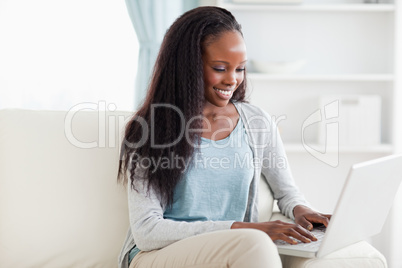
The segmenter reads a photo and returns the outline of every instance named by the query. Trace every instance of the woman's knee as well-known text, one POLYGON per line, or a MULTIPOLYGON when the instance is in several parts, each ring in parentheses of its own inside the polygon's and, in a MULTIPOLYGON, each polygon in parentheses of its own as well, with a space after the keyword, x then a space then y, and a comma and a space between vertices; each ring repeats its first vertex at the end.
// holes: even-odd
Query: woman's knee
POLYGON ((253 229, 241 229, 236 234, 239 240, 235 241, 237 249, 238 250, 234 250, 239 254, 234 254, 234 258, 231 267, 271 267, 269 268, 278 267, 282 267, 280 257, 278 253, 277 248, 269 236, 265 233, 261 231, 253 229), (247 262, 253 266, 244 266, 247 262))
POLYGON ((276 246, 271 239, 265 232, 253 229, 239 229, 234 232, 236 239, 231 240, 234 244, 232 246, 237 248, 237 252, 248 252, 256 256, 260 254, 274 256, 279 256, 278 251, 276 246))

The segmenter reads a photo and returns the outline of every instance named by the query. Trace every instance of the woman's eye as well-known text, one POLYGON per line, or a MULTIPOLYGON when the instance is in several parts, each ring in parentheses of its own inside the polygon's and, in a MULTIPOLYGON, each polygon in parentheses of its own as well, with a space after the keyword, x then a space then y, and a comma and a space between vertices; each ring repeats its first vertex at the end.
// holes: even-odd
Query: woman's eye
MULTIPOLYGON (((213 68, 215 71, 220 72, 224 72, 227 70, 224 68, 213 68)), ((244 72, 245 70, 245 68, 238 68, 237 67, 236 72, 244 72)))
POLYGON ((218 68, 213 68, 215 71, 220 72, 224 72, 225 70, 226 69, 218 68))

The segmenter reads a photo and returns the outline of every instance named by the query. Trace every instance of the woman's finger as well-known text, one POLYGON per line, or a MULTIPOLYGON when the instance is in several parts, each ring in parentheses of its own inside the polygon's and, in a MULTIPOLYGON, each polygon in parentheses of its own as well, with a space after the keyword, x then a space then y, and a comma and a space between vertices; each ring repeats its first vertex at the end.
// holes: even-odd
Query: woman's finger
POLYGON ((312 241, 317 241, 316 237, 311 233, 300 225, 298 224, 287 223, 279 221, 273 222, 267 222, 268 226, 272 226, 265 232, 270 236, 272 240, 276 240, 280 239, 291 244, 295 244, 299 241, 305 243, 309 243, 312 241))
POLYGON ((328 217, 325 216, 317 213, 318 214, 311 214, 305 215, 305 219, 310 222, 313 223, 320 223, 327 227, 329 223, 329 221, 328 217))
POLYGON ((290 244, 296 244, 298 243, 297 240, 294 239, 282 233, 277 235, 278 238, 274 240, 282 240, 290 244))
POLYGON ((332 215, 330 214, 320 214, 325 217, 329 220, 330 220, 332 215))
POLYGON ((290 229, 286 234, 304 243, 309 243, 312 241, 312 237, 313 236, 309 235, 311 238, 306 237, 308 236, 304 231, 303 235, 301 231, 300 233, 300 230, 292 229, 290 229))
MULTIPOLYGON (((295 227, 295 231, 302 235, 303 236, 307 238, 311 241, 317 241, 317 238, 310 232, 301 226, 300 225, 295 227)), ((302 241, 304 242, 305 241, 301 240, 302 241)))
POLYGON ((304 217, 300 217, 296 223, 308 230, 312 230, 313 228, 313 226, 311 222, 309 221, 304 217))

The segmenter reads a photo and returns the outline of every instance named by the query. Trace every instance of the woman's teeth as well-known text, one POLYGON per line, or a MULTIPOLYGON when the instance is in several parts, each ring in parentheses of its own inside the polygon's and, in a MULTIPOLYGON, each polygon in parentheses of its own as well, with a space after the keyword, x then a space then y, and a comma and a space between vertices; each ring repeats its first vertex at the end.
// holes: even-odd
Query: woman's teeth
POLYGON ((214 91, 215 90, 219 92, 224 95, 229 96, 233 93, 232 92, 231 90, 222 90, 214 87, 214 91))

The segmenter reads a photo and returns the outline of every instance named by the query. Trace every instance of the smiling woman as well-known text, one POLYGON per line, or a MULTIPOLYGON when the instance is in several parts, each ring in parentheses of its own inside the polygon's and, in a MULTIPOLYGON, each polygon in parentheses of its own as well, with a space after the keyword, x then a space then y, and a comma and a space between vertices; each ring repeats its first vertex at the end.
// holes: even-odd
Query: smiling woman
POLYGON ((167 31, 161 46, 144 103, 127 124, 121 150, 118 181, 128 183, 128 197, 130 220, 130 227, 119 257, 119 267, 239 267, 281 267, 281 262, 273 240, 283 240, 292 244, 297 243, 295 238, 307 244, 317 239, 309 232, 313 223, 321 223, 327 226, 330 216, 312 211, 294 183, 274 120, 259 108, 245 102, 247 53, 240 24, 228 10, 209 6, 192 9, 180 16, 167 31), (295 224, 278 221, 258 222, 257 194, 260 177, 265 177, 282 213, 295 220, 295 224), (276 162, 268 156, 283 160, 281 165, 271 165, 276 162))
POLYGON ((37 0, 39 1, 20 0, 22 1, 0 1, 0 34, 1 38, 0 63, 0 108, 16 108, 66 110, 79 103, 104 101, 108 103, 114 103, 118 110, 132 110, 134 101, 134 75, 136 71, 138 48, 138 43, 130 21, 124 1, 101 1, 91 0, 81 1, 77 0, 67 1, 37 0))

